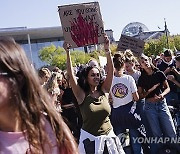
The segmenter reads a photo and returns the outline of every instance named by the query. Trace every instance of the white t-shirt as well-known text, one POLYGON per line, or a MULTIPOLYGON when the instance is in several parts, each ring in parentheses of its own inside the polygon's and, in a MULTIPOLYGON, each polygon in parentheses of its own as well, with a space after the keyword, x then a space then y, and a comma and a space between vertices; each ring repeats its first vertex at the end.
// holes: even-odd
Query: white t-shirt
POLYGON ((113 79, 110 92, 112 97, 113 103, 113 108, 117 108, 117 107, 125 105, 132 101, 133 99, 132 93, 137 92, 137 87, 135 81, 132 76, 128 75, 126 75, 124 74, 123 76, 119 77, 114 76, 113 79))
POLYGON ((128 72, 126 72, 124 73, 133 77, 137 85, 139 77, 141 76, 141 72, 137 70, 135 70, 133 74, 128 74, 128 72))

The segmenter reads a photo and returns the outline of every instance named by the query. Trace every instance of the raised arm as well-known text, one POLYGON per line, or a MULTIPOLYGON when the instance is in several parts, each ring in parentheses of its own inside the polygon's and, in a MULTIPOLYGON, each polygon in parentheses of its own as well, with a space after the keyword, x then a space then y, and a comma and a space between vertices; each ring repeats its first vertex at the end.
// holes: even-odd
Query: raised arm
POLYGON ((107 36, 105 36, 104 47, 107 59, 107 75, 105 80, 102 86, 102 91, 105 93, 109 93, 111 86, 113 77, 114 69, 112 60, 111 55, 110 46, 110 42, 107 36))
POLYGON ((77 80, 75 74, 74 76, 74 71, 72 65, 71 57, 70 55, 70 51, 69 47, 70 49, 70 44, 67 44, 65 41, 63 45, 63 46, 67 54, 67 71, 69 78, 70 84, 72 88, 74 94, 78 102, 78 104, 81 104, 83 102, 85 95, 84 91, 83 91, 77 83, 77 80))

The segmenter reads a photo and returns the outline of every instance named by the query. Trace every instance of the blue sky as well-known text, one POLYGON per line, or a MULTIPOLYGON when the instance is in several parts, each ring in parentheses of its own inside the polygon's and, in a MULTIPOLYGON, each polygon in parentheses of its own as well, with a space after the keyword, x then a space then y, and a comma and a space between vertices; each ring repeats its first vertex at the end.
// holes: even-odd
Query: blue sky
MULTIPOLYGON (((105 29, 113 29, 114 33, 115 40, 119 40, 119 38, 123 29, 128 23, 133 22, 140 22, 146 25, 150 31, 159 30, 158 25, 163 31, 164 27, 164 18, 166 18, 168 28, 171 34, 180 34, 180 23, 179 19, 180 13, 180 0, 119 0, 99 0, 102 17, 104 21, 105 29)), ((19 27, 38 28, 42 27, 61 26, 60 22, 59 15, 57 11, 57 6, 60 5, 77 3, 88 2, 93 2, 88 0, 15 0, 1 0, 0 19, 1 20, 0 24, 0 28, 19 27)))

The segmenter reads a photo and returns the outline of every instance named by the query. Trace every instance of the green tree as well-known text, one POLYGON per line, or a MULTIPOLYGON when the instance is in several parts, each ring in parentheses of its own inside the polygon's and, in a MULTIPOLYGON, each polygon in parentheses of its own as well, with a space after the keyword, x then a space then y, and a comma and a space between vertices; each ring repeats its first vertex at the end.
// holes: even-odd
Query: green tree
POLYGON ((117 44, 114 43, 110 45, 110 48, 113 56, 115 53, 116 51, 117 53, 117 44))
POLYGON ((39 58, 43 61, 49 64, 52 64, 54 59, 54 57, 58 56, 56 55, 61 55, 64 51, 64 49, 59 47, 57 49, 56 46, 52 44, 52 45, 42 48, 39 52, 39 58))
POLYGON ((176 50, 180 51, 180 35, 175 35, 171 37, 175 38, 174 39, 174 43, 175 49, 178 49, 176 50))
POLYGON ((153 55, 157 56, 155 55, 158 55, 163 52, 165 48, 168 48, 172 50, 173 51, 175 51, 175 49, 180 50, 180 37, 179 35, 173 36, 169 36, 168 39, 168 46, 167 43, 167 39, 165 35, 163 36, 159 39, 155 40, 150 40, 145 43, 144 49, 144 53, 149 56, 153 55))
MULTIPOLYGON (((50 65, 59 67, 59 68, 63 70, 66 69, 66 53, 64 49, 60 47, 56 48, 56 46, 52 45, 50 46, 49 46, 42 48, 39 52, 39 58, 43 61, 50 65)), ((92 57, 88 54, 85 54, 87 53, 81 51, 75 50, 76 51, 71 51, 71 55, 72 61, 73 66, 74 66, 79 63, 82 64, 84 64, 88 62, 88 60, 92 57)))
MULTIPOLYGON (((56 66, 63 70, 66 69, 66 54, 65 50, 61 47, 58 47, 58 48, 54 45, 52 43, 52 45, 42 48, 39 52, 39 58, 43 61, 52 66, 56 66)), ((71 51, 71 57, 73 66, 74 66, 80 63, 81 64, 85 64, 92 58, 98 59, 96 60, 99 61, 99 56, 105 56, 105 54, 104 50, 103 45, 100 45, 99 50, 93 51, 95 52, 87 53, 81 51, 75 50, 76 51, 71 51)), ((117 45, 115 44, 111 44, 110 47, 113 55, 115 53, 117 49, 117 45)))

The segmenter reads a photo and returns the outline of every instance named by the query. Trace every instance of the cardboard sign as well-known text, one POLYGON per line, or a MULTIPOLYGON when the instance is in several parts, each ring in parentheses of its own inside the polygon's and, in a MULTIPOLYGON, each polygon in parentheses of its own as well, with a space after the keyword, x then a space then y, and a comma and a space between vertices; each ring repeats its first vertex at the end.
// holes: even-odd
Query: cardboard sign
POLYGON ((126 49, 130 49, 133 53, 135 56, 139 56, 143 53, 144 47, 145 42, 143 40, 128 36, 124 35, 121 35, 121 37, 119 41, 118 48, 116 48, 120 51, 125 51, 126 49))
POLYGON ((72 46, 72 48, 80 47, 94 44, 103 43, 104 41, 104 28, 100 11, 99 3, 97 2, 92 2, 88 3, 76 4, 70 5, 58 6, 59 10, 59 14, 62 26, 64 38, 66 42, 70 43, 72 46))
POLYGON ((102 56, 99 56, 100 67, 101 66, 102 67, 106 66, 107 62, 107 58, 102 56))

